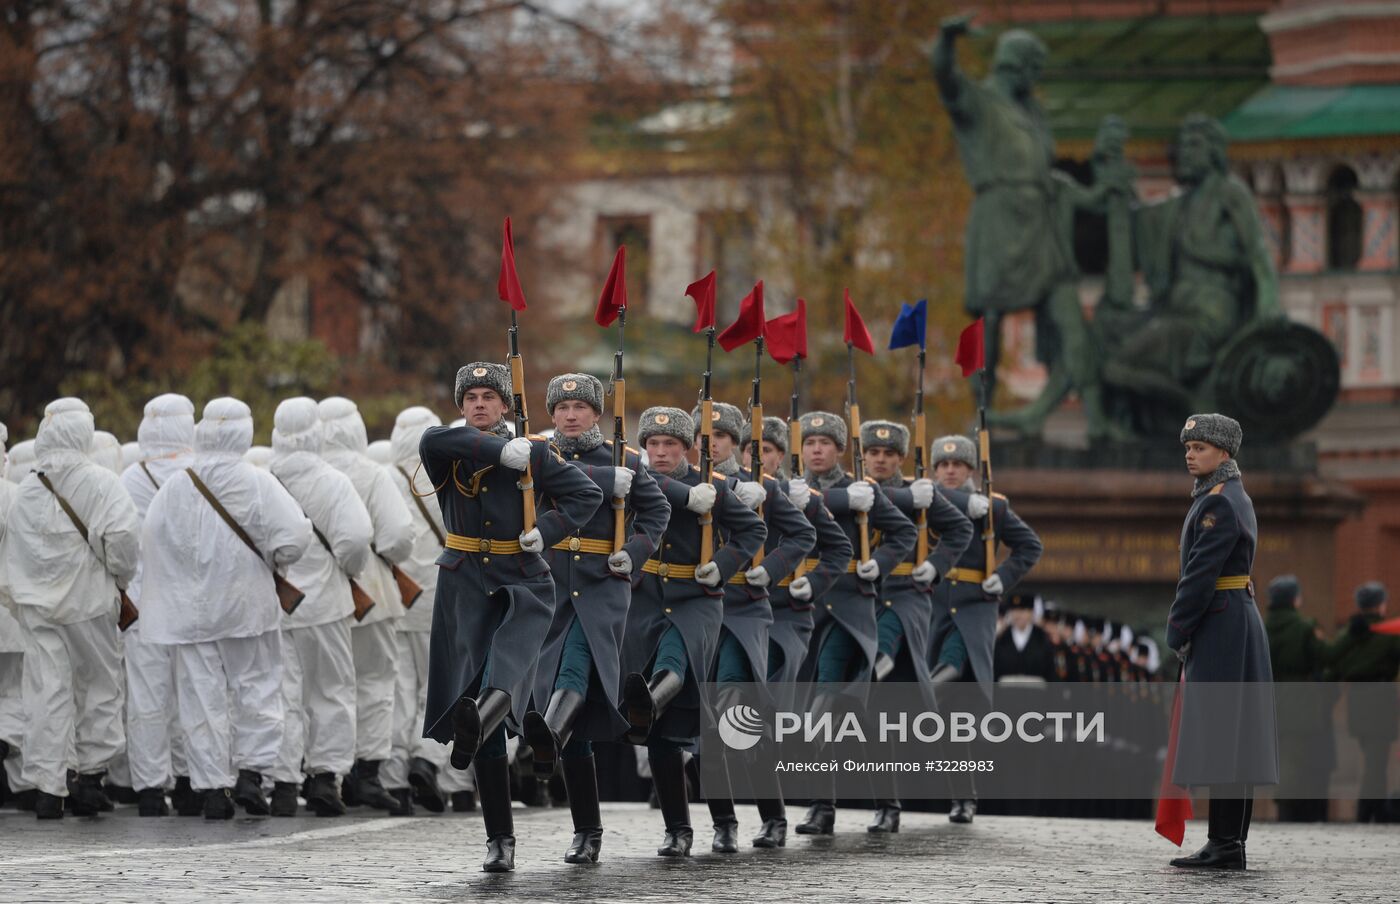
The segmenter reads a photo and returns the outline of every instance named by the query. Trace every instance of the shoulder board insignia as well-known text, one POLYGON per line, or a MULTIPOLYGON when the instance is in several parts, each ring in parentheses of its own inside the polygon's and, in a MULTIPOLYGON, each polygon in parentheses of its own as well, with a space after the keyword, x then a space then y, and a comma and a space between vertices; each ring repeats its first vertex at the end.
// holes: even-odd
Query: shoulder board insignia
POLYGON ((628 445, 624 445, 625 452, 626 451, 636 455, 640 456, 641 454, 640 450, 628 445))
POLYGON ((1224 490, 1226 484, 1222 483, 1218 484, 1209 491, 1210 495, 1220 495, 1224 490))
POLYGON ((1009 498, 1005 495, 1001 493, 994 491, 991 495, 994 499, 998 499, 1004 502, 1009 502, 1009 498))

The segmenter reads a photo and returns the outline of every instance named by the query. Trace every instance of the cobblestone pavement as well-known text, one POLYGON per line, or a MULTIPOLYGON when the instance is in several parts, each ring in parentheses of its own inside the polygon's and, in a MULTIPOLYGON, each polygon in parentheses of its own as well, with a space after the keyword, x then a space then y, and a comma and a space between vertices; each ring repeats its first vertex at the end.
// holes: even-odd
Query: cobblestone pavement
MULTIPOLYGON (((1154 834, 1148 822, 979 816, 973 826, 953 826, 941 815, 906 812, 901 833, 891 838, 866 834, 867 811, 840 810, 835 838, 790 837, 788 848, 725 856, 708 853, 710 834, 703 805, 693 807, 699 854, 687 861, 664 861, 653 854, 661 834, 659 813, 637 804, 605 805, 603 859, 597 866, 567 866, 560 859, 572 835, 567 809, 516 809, 517 872, 490 876, 479 871, 484 848, 479 814, 391 818, 371 814, 334 820, 245 818, 214 824, 191 818, 140 819, 129 806, 103 818, 41 823, 28 814, 0 810, 0 902, 188 902, 227 899, 249 902, 467 901, 714 902, 944 902, 1278 902, 1394 902, 1400 899, 1400 826, 1258 824, 1251 829, 1249 873, 1193 874, 1166 866, 1178 850, 1154 834)), ((754 808, 738 808, 744 838, 759 824, 754 808)), ((1205 825, 1197 820, 1188 828, 1187 850, 1204 842, 1205 825)))

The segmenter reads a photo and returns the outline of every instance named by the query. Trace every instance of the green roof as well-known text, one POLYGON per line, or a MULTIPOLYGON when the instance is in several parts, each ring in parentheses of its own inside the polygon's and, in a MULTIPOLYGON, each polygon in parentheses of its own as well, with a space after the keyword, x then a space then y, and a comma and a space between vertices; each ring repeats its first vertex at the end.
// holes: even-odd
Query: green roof
POLYGON ((1335 88, 1269 85, 1256 93, 1222 121, 1232 140, 1300 139, 1393 134, 1400 132, 1400 85, 1361 85, 1335 88))
MULTIPOLYGON (((1092 139, 1103 116, 1115 113, 1126 120, 1134 138, 1170 138, 1186 114, 1200 112, 1222 118, 1269 83, 1270 50, 1255 15, 1229 16, 1158 16, 1132 19, 1059 21, 1021 25, 1039 36, 1049 48, 1049 57, 1040 95, 1057 140, 1092 139)), ((978 42, 981 57, 990 61, 994 40, 990 36, 978 42)))

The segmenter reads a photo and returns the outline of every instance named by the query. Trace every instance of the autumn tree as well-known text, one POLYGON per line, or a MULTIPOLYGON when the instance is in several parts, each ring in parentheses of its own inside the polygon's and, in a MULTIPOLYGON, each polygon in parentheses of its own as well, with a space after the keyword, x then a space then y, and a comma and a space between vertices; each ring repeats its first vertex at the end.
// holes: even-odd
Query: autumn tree
POLYGON ((357 350, 370 330, 375 354, 341 361, 339 389, 404 384, 440 386, 444 374, 470 355, 500 357, 495 344, 482 349, 482 329, 500 314, 491 291, 502 215, 527 220, 540 210, 539 178, 577 140, 610 60, 606 36, 531 3, 480 0, 13 0, 0 15, 0 335, 0 408, 14 425, 30 418, 63 387, 93 382, 174 387, 233 325, 277 322, 280 309, 326 333, 341 329, 357 350))

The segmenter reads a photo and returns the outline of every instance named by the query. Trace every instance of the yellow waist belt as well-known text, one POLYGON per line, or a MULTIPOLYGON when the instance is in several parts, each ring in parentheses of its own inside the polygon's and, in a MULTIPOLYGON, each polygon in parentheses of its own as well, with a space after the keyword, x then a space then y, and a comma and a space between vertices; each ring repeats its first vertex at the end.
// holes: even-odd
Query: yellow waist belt
POLYGON ((903 562, 896 566, 893 570, 891 574, 895 576, 911 576, 915 567, 914 563, 908 562, 903 562))
MULTIPOLYGON (((804 559, 803 572, 809 572, 817 568, 820 564, 820 560, 815 558, 804 559)), ((795 576, 790 574, 778 582, 778 587, 787 587, 796 579, 795 576)))
POLYGON ((504 555, 521 553, 522 549, 518 540, 511 540, 471 537, 447 533, 445 547, 454 550, 476 553, 492 553, 504 555))
POLYGON ((1252 580, 1250 575, 1242 575, 1240 576, 1225 576, 1217 578, 1215 584, 1215 589, 1220 591, 1229 590, 1241 590, 1248 589, 1252 580))
POLYGON ((612 540, 605 540, 577 537, 570 537, 552 545, 552 549, 561 551, 582 552, 603 555, 611 555, 614 551, 612 540))
POLYGON ((980 583, 986 579, 986 574, 982 571, 972 569, 960 568, 953 568, 945 575, 946 579, 955 582, 973 582, 980 583))
POLYGON ((643 564, 642 568, 643 572, 657 575, 663 578, 694 579, 695 573, 698 566, 694 565, 661 562, 654 559, 648 559, 643 564))

